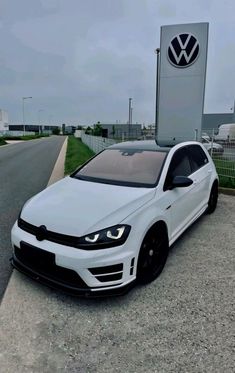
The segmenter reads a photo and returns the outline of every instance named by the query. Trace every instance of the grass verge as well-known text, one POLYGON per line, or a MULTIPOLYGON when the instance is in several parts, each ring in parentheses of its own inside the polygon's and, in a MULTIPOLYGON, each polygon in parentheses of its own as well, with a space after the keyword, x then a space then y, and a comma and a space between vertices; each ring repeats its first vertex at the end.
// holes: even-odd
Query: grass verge
MULTIPOLYGON (((71 173, 82 164, 84 163, 95 154, 90 148, 83 144, 81 140, 76 138, 73 136, 68 136, 68 143, 66 156, 65 167, 65 176, 71 173)), ((235 178, 228 176, 219 176, 220 186, 223 187, 235 189, 235 178)), ((218 172, 220 174, 224 165, 221 160, 214 159, 215 164, 218 172)), ((226 168, 229 168, 232 173, 234 173, 234 162, 230 161, 226 161, 226 168)))
POLYGON ((5 140, 5 138, 4 140, 1 136, 0 139, 0 147, 2 145, 6 145, 7 144, 5 140))
POLYGON ((4 140, 21 140, 25 141, 29 140, 38 139, 44 137, 49 137, 49 135, 45 135, 41 134, 43 135, 34 135, 18 136, 8 136, 4 137, 4 140))
POLYGON ((235 189, 235 178, 223 176, 219 176, 219 186, 222 187, 228 188, 235 189))
POLYGON ((82 164, 84 163, 95 154, 95 153, 84 144, 83 144, 81 140, 76 138, 73 136, 69 136, 68 138, 68 142, 66 155, 65 166, 65 175, 67 175, 71 173, 82 164))
POLYGON ((216 157, 214 157, 213 160, 215 164, 219 178, 219 185, 222 187, 235 189, 235 162, 233 161, 228 160, 224 159, 216 159, 216 157))

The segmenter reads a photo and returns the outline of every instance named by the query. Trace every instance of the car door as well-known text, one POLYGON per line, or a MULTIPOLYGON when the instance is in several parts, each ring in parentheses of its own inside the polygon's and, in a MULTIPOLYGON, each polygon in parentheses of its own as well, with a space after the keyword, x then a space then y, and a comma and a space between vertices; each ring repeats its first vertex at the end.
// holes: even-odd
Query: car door
POLYGON ((175 176, 184 176, 189 177, 192 172, 191 163, 187 149, 187 147, 184 147, 177 150, 172 157, 168 170, 164 185, 164 193, 166 193, 165 197, 169 202, 169 208, 171 212, 170 237, 170 241, 174 241, 186 227, 193 217, 195 213, 197 201, 198 200, 195 194, 195 184, 185 187, 171 189, 171 185, 172 181, 175 176))
POLYGON ((212 168, 210 163, 208 157, 200 145, 193 144, 188 146, 187 145, 187 149, 191 163, 192 173, 190 176, 194 182, 195 189, 194 192, 194 196, 196 200, 196 213, 200 213, 201 210, 206 207, 208 201, 208 197, 210 190, 210 183, 212 168))

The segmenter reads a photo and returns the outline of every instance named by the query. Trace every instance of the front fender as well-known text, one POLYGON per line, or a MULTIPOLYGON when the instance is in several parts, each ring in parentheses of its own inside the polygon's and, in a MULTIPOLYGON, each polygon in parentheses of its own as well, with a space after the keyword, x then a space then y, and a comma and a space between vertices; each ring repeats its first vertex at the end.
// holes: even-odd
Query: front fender
POLYGON ((132 227, 130 235, 128 238, 130 241, 133 237, 133 242, 139 242, 139 250, 146 234, 151 227, 156 223, 160 221, 164 222, 167 228, 168 238, 170 242, 170 230, 171 214, 170 209, 167 209, 161 201, 157 201, 147 204, 143 207, 137 210, 132 214, 122 221, 122 223, 128 224, 132 227))

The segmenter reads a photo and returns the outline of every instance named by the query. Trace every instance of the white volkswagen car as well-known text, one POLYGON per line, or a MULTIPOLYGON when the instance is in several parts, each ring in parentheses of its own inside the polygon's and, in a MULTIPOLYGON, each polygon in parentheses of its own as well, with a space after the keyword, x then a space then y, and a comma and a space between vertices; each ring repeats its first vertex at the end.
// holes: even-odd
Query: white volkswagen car
POLYGON ((124 293, 136 282, 147 283, 154 280, 162 271, 167 259, 169 248, 186 229, 206 211, 210 213, 216 209, 218 193, 218 178, 214 164, 206 149, 198 142, 185 142, 170 148, 162 148, 156 145, 155 141, 136 141, 118 144, 110 147, 97 155, 71 175, 44 190, 28 201, 23 208, 12 230, 12 243, 14 251, 12 261, 13 266, 22 272, 45 284, 65 290, 73 294, 81 294, 93 296, 124 293))

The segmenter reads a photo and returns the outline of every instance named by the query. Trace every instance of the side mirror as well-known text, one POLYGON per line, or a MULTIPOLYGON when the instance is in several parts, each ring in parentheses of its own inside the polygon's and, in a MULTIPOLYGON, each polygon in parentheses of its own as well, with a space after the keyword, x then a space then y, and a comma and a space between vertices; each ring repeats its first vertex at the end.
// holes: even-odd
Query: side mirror
POLYGON ((187 187, 193 184, 193 180, 187 177, 183 176, 175 176, 173 179, 172 183, 171 184, 171 189, 178 188, 187 187))

